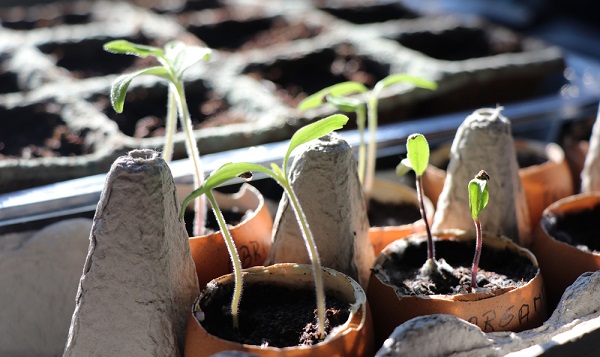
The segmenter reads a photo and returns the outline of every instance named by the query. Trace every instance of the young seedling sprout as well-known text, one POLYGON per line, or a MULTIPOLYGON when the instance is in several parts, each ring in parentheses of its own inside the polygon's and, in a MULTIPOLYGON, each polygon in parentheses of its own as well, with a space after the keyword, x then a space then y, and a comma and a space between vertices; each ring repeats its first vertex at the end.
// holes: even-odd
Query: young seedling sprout
POLYGON ((427 218, 424 204, 423 183, 422 177, 426 170, 429 163, 430 150, 427 140, 422 134, 414 133, 409 136, 406 143, 407 153, 407 157, 400 162, 396 169, 397 176, 403 176, 411 170, 415 171, 416 179, 416 187, 419 206, 421 216, 425 224, 427 236, 427 260, 435 260, 435 251, 433 239, 427 218))
MULTIPOLYGON (((116 40, 105 44, 104 49, 110 53, 132 55, 144 58, 150 56, 156 58, 161 65, 143 69, 117 77, 112 85, 110 97, 112 106, 117 113, 122 113, 126 94, 132 80, 141 75, 152 75, 165 79, 169 82, 165 138, 165 142, 162 156, 167 162, 171 160, 173 151, 173 137, 176 131, 176 112, 178 112, 186 140, 186 147, 188 156, 193 163, 194 173, 194 184, 196 188, 202 184, 204 177, 198 147, 194 138, 192 124, 186 100, 183 77, 183 73, 191 66, 202 60, 208 60, 212 51, 208 48, 187 45, 179 41, 172 41, 166 44, 164 49, 156 47, 137 44, 124 40, 116 40)), ((194 225, 194 235, 203 234, 205 218, 205 207, 203 198, 198 198, 195 202, 196 219, 194 225)))
POLYGON ((490 178, 487 172, 482 170, 468 183, 469 202, 470 212, 475 225, 476 235, 476 249, 472 267, 472 276, 471 287, 476 289, 477 285, 476 279, 482 247, 482 230, 479 216, 488 203, 489 196, 487 182, 490 178))
POLYGON ((227 245, 234 266, 235 284, 231 310, 234 322, 234 330, 238 324, 237 320, 238 308, 241 298, 243 281, 239 259, 225 223, 212 195, 212 190, 230 180, 237 177, 249 178, 254 171, 261 172, 273 178, 284 190, 289 199, 302 233, 311 263, 315 282, 317 307, 318 335, 321 340, 325 337, 325 296, 321 266, 317 247, 304 212, 294 191, 289 178, 288 163, 291 154, 297 147, 341 128, 347 123, 348 117, 338 114, 320 120, 301 128, 292 136, 286 153, 283 159, 282 168, 272 162, 270 169, 258 164, 248 163, 227 163, 221 166, 209 175, 201 187, 193 191, 183 202, 183 208, 192 200, 201 195, 206 195, 216 211, 220 228, 227 245))
POLYGON ((355 112, 360 139, 359 146, 358 171, 360 181, 363 185, 364 191, 367 198, 369 197, 373 183, 375 169, 376 151, 376 135, 378 123, 378 102, 381 91, 387 87, 399 83, 409 83, 420 88, 435 90, 437 87, 436 83, 418 77, 405 74, 392 74, 377 82, 370 94, 363 84, 356 82, 344 82, 326 88, 308 97, 299 104, 298 109, 305 110, 318 107, 324 104, 328 103, 345 112, 355 112), (365 143, 365 101, 368 120, 368 128, 369 132, 368 147, 365 143), (366 97, 348 97, 357 94, 361 94, 366 97))
POLYGON ((364 133, 366 121, 366 109, 363 99, 348 96, 368 92, 367 87, 360 83, 350 81, 336 84, 332 86, 325 88, 306 98, 298 104, 298 110, 302 111, 319 107, 326 103, 333 105, 338 109, 345 112, 354 112, 356 116, 357 127, 359 132, 358 163, 358 172, 359 180, 363 185, 365 176, 366 146, 364 138, 364 133))

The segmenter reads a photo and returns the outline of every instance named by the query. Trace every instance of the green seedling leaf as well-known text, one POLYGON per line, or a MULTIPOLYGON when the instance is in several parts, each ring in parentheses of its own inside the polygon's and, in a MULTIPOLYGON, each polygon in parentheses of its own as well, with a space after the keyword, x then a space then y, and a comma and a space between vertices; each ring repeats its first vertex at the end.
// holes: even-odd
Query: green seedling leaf
MULTIPOLYGON (((214 170, 206 179, 202 186, 192 192, 183 200, 182 207, 186 207, 190 202, 200 196, 230 180, 240 176, 244 177, 253 171, 257 171, 266 173, 270 175, 272 172, 263 166, 257 164, 241 162, 243 163, 227 163, 214 170)), ((182 209, 180 216, 182 217, 184 213, 184 209, 182 209)))
POLYGON ((326 95, 326 101, 341 110, 347 112, 355 112, 359 107, 364 105, 363 102, 355 98, 345 97, 340 97, 332 95, 326 95))
POLYGON ((198 46, 190 46, 178 41, 171 41, 165 45, 165 57, 171 65, 177 76, 181 76, 186 69, 202 60, 208 60, 212 52, 211 49, 198 46))
POLYGON ((469 205, 472 218, 476 221, 479 219, 479 215, 487 205, 489 198, 489 194, 487 184, 487 182, 490 178, 486 171, 482 170, 469 182, 468 188, 469 194, 469 205))
POLYGON ((124 102, 128 88, 132 80, 141 75, 153 75, 165 78, 170 79, 168 71, 163 67, 159 66, 155 66, 133 72, 134 73, 125 74, 118 77, 112 84, 110 96, 112 106, 117 113, 121 113, 123 110, 124 102))
MULTIPOLYGON (((336 84, 325 88, 312 95, 309 96, 299 103, 298 110, 302 111, 318 107, 324 104, 328 96, 341 97, 353 94, 362 93, 369 91, 363 84, 356 82, 349 81, 336 84)), ((339 109, 346 110, 341 108, 339 109)))
POLYGON ((428 142, 422 134, 415 133, 410 135, 407 140, 406 146, 407 148, 407 157, 413 170, 414 170, 417 176, 422 176, 427 168, 429 161, 429 156, 430 154, 428 142))
POLYGON ((292 151, 297 148, 297 147, 310 141, 321 137, 334 131, 340 129, 347 123, 349 119, 347 116, 340 114, 335 114, 305 126, 296 131, 290 140, 290 143, 287 151, 284 157, 283 164, 283 171, 287 171, 287 165, 289 157, 292 151))
POLYGON ((122 54, 133 55, 144 58, 148 56, 164 57, 164 52, 161 48, 133 43, 125 40, 116 40, 107 43, 103 45, 104 50, 113 53, 122 54))
POLYGON ((409 159, 405 157, 396 167, 396 176, 401 177, 405 175, 413 169, 409 159))
POLYGON ((285 176, 282 170, 279 166, 274 163, 271 163, 271 169, 275 174, 276 175, 284 179, 285 179, 285 176))
POLYGON ((437 83, 418 77, 405 74, 392 74, 379 81, 375 86, 373 92, 378 93, 384 88, 392 85, 398 83, 409 83, 413 85, 421 88, 433 90, 437 89, 437 83))

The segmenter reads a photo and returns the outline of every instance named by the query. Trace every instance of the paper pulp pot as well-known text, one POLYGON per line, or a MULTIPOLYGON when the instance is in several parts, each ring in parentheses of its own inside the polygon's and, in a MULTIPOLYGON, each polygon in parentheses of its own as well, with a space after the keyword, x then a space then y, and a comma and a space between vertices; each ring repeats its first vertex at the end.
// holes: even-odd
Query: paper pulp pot
POLYGON ((534 237, 533 250, 538 259, 541 270, 545 277, 545 281, 548 297, 549 306, 555 306, 568 286, 570 286, 583 272, 593 272, 600 269, 600 255, 596 252, 588 252, 581 250, 574 246, 558 240, 551 235, 548 225, 557 216, 570 214, 600 205, 600 192, 574 195, 559 200, 547 207, 543 214, 541 227, 536 232, 534 237))
MULTIPOLYGON (((358 283, 346 275, 331 269, 323 268, 324 285, 327 292, 335 293, 337 297, 350 302, 350 315, 346 323, 332 330, 323 342, 310 346, 300 346, 280 348, 242 344, 222 339, 208 333, 196 318, 196 314, 200 309, 200 302, 204 295, 209 293, 209 287, 213 289, 224 283, 232 283, 234 274, 229 274, 213 280, 200 294, 193 305, 188 322, 185 345, 185 356, 190 357, 208 356, 221 351, 244 351, 264 356, 372 356, 374 352, 372 319, 365 293, 358 283)), ((251 284, 259 282, 294 288, 303 287, 314 288, 314 283, 311 265, 288 263, 282 263, 264 267, 254 267, 244 270, 244 285, 251 284)))
MULTIPOLYGON (((241 222, 229 229, 244 268, 260 265, 264 263, 271 245, 271 238, 273 221, 261 193, 254 187, 245 183, 236 194, 219 194, 215 191, 215 197, 221 210, 226 210, 237 206, 241 212, 249 210, 253 211, 241 222)), ((192 257, 195 263, 200 288, 202 289, 208 282, 217 277, 231 273, 233 270, 230 257, 221 232, 217 231, 211 234, 189 238, 192 257)))
MULTIPOLYGON (((409 245, 420 244, 427 238, 424 234, 420 233, 402 240, 396 241, 386 247, 376 258, 367 290, 367 294, 372 311, 377 345, 381 344, 393 331, 397 326, 417 316, 436 314, 448 314, 453 315, 479 326, 484 332, 501 331, 520 331, 540 326, 547 317, 546 300, 541 273, 539 267, 534 277, 526 284, 518 288, 511 287, 499 290, 494 293, 482 293, 478 292, 452 295, 404 295, 397 293, 382 265, 393 254, 401 255, 409 245)), ((495 249, 500 250, 507 249, 526 258, 538 267, 536 259, 530 251, 517 245, 505 237, 491 236, 484 233, 482 250, 495 249)), ((452 240, 460 243, 475 240, 475 233, 470 231, 449 230, 435 234, 441 240, 452 240)), ((427 256, 423 255, 423 264, 427 256)))
MULTIPOLYGON (((386 203, 406 203, 415 206, 418 210, 419 204, 416 190, 404 184, 387 180, 375 179, 371 194, 371 198, 378 201, 386 203)), ((374 248, 375 255, 379 254, 383 248, 395 240, 404 238, 412 234, 425 231, 425 224, 422 218, 414 222, 398 226, 372 227, 369 228, 369 238, 374 248)), ((434 206, 427 196, 424 196, 424 204, 427 218, 430 224, 432 223, 434 214, 434 206)))
MULTIPOLYGON (((560 146, 554 143, 545 143, 533 140, 523 140, 515 139, 515 149, 518 154, 529 154, 548 159, 540 164, 524 167, 518 170, 528 205, 531 227, 538 227, 543 211, 546 207, 561 198, 574 194, 574 187, 570 169, 563 150, 560 146)), ((435 206, 442 191, 446 175, 446 171, 437 167, 448 160, 450 153, 450 145, 446 145, 432 152, 429 165, 423 178, 425 192, 435 206)))

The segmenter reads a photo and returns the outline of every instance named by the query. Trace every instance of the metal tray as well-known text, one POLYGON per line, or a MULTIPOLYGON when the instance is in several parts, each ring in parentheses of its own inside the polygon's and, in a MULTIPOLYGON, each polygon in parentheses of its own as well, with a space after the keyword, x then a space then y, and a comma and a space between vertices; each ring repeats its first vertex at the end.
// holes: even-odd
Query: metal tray
MULTIPOLYGON (((571 53, 566 53, 568 82, 559 93, 523 102, 505 104, 503 114, 512 120, 513 135, 550 142, 558 140, 565 125, 574 122, 593 119, 597 113, 600 94, 600 63, 571 53)), ((51 222, 73 216, 93 216, 98 201, 104 185, 105 175, 101 174, 30 189, 0 195, 0 233, 37 229, 51 222)), ((459 112, 438 116, 380 126, 377 133, 378 153, 378 168, 389 168, 391 162, 398 162, 400 157, 405 151, 405 142, 408 135, 417 132, 425 134, 432 146, 452 139, 458 126, 470 112, 459 112)), ((281 161, 287 145, 287 140, 258 146, 204 155, 205 170, 207 174, 224 162, 237 161, 245 161, 263 164, 281 161)), ((188 159, 173 161, 170 166, 176 183, 191 183, 192 179, 188 159)), ((358 133, 355 129, 341 132, 342 137, 354 147, 358 145, 358 133)), ((254 181, 262 179, 258 175, 254 181)))

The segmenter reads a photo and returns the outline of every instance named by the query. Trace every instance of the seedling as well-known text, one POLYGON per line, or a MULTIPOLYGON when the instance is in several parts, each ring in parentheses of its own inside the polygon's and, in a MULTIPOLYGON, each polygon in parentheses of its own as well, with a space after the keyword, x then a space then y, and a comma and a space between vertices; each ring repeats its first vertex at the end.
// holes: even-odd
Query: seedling
POLYGON ((435 260, 435 249, 433 239, 428 221, 426 215, 424 203, 423 184, 422 177, 426 170, 429 163, 430 150, 427 140, 422 134, 414 133, 409 136, 406 143, 407 153, 407 157, 400 162, 396 169, 397 176, 403 176, 411 170, 415 171, 416 179, 416 188, 420 211, 421 216, 425 224, 427 236, 427 256, 428 260, 435 260))
MULTIPOLYGON (((202 60, 208 60, 212 51, 208 48, 195 46, 189 46, 179 41, 172 41, 166 44, 164 49, 156 47, 137 44, 124 40, 116 40, 104 44, 104 50, 112 53, 138 56, 143 58, 151 56, 157 59, 161 66, 155 66, 143 69, 117 77, 112 85, 110 97, 112 106, 117 113, 122 113, 127 91, 132 80, 142 75, 151 75, 166 79, 169 82, 165 140, 162 156, 167 162, 171 160, 173 151, 173 137, 176 131, 176 112, 178 112, 181 124, 185 134, 187 154, 193 164, 194 170, 194 184, 196 188, 202 184, 204 177, 198 147, 194 138, 192 124, 186 100, 183 77, 183 73, 191 66, 202 60)), ((195 202, 196 217, 194 227, 194 235, 203 234, 205 218, 205 204, 203 198, 198 198, 195 202)))
POLYGON ((366 197, 370 197, 374 177, 376 154, 376 133, 378 125, 378 107, 379 95, 383 89, 394 84, 405 82, 421 88, 433 90, 437 89, 437 84, 433 82, 417 77, 405 74, 392 74, 377 82, 370 94, 363 84, 356 82, 344 82, 326 88, 308 97, 299 104, 298 109, 305 110, 318 107, 326 103, 332 104, 340 110, 347 112, 355 112, 357 117, 357 125, 360 137, 358 166, 359 178, 363 186, 366 197), (369 134, 368 145, 365 145, 364 135, 365 123, 365 103, 366 101, 369 134), (361 94, 366 97, 362 99, 355 97, 347 97, 356 94, 361 94))
POLYGON ((325 336, 324 322, 325 318, 325 295, 320 260, 317 247, 304 212, 294 191, 289 178, 288 163, 291 154, 297 147, 341 128, 347 123, 348 117, 338 114, 320 120, 301 128, 292 136, 281 167, 272 162, 270 169, 258 164, 248 163, 227 163, 221 166, 209 175, 201 187, 193 191, 183 202, 183 208, 192 200, 201 195, 206 195, 212 204, 217 216, 220 228, 227 245, 234 266, 235 284, 231 310, 234 321, 234 330, 237 325, 237 316, 239 303, 241 299, 243 281, 239 259, 232 240, 221 214, 216 212, 220 210, 212 196, 212 190, 230 180, 239 177, 249 178, 254 171, 261 172, 269 176, 282 186, 291 204, 304 239, 313 270, 317 305, 318 335, 322 340, 325 336))
POLYGON ((338 109, 345 112, 354 112, 356 116, 357 127, 359 132, 358 167, 358 173, 360 184, 364 183, 366 155, 366 146, 364 138, 364 133, 366 121, 366 108, 363 100, 356 97, 349 97, 350 95, 361 94, 368 91, 367 87, 360 83, 349 81, 336 84, 332 86, 325 88, 306 98, 298 104, 298 109, 302 111, 319 107, 326 103, 333 105, 338 109))
POLYGON ((470 212, 475 225, 476 233, 476 249, 472 267, 472 276, 471 287, 476 289, 477 285, 476 279, 482 247, 482 230, 479 215, 487 205, 489 197, 487 182, 490 178, 487 172, 482 170, 468 183, 469 201, 470 212))

